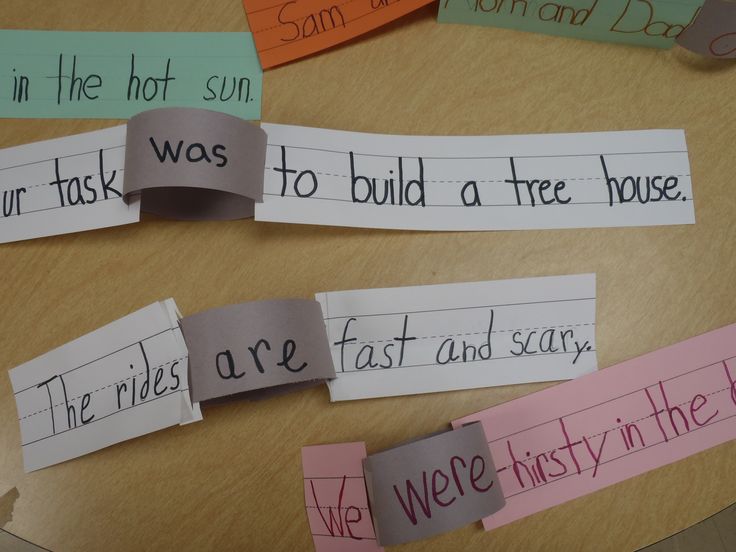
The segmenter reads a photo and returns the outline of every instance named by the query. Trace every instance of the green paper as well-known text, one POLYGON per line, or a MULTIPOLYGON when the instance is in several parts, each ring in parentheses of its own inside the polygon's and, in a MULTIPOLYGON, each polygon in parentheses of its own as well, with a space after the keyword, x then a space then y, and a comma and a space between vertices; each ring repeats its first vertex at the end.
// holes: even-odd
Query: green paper
POLYGON ((128 118, 142 111, 162 107, 194 107, 211 109, 248 119, 260 119, 262 73, 251 33, 195 33, 153 32, 145 33, 0 30, 0 117, 25 118, 128 118))
POLYGON ((705 0, 567 0, 556 2, 541 0, 440 0, 438 20, 443 23, 463 23, 507 28, 591 40, 633 44, 637 45, 664 48, 671 47, 675 39, 695 18, 705 0))

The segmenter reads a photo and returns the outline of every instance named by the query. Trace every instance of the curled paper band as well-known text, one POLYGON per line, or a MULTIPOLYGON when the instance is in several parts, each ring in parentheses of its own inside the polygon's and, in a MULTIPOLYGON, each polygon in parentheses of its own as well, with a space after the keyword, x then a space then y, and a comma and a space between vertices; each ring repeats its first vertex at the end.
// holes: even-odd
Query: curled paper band
POLYGON ((167 217, 188 220, 229 220, 254 216, 254 203, 262 201, 266 140, 266 133, 258 127, 234 116, 207 110, 187 108, 162 108, 141 113, 131 118, 127 126, 124 192, 125 197, 140 192, 142 196, 141 210, 167 217))
POLYGON ((424 538, 452 530, 487 516, 501 509, 505 502, 481 424, 470 424, 465 427, 440 433, 369 456, 363 461, 365 476, 378 543, 383 546, 400 544, 424 538))
POLYGON ((206 311, 184 318, 180 322, 190 357, 191 394, 195 402, 203 401, 247 392, 247 398, 260 398, 278 388, 286 390, 303 387, 304 382, 316 382, 336 377, 333 366, 319 304, 312 300, 289 299, 263 301, 232 305, 206 311))
POLYGON ((676 40, 677 44, 691 51, 704 56, 721 59, 731 59, 736 58, 736 3, 720 0, 707 0, 694 22, 679 35, 676 40))

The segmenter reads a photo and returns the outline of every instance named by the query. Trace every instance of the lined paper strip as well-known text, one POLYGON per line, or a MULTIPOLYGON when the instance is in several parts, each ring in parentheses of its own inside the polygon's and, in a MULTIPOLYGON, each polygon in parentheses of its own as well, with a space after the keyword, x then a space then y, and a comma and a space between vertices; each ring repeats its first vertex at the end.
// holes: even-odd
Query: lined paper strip
MULTIPOLYGON (((574 38, 662 48, 671 48, 675 39, 698 15, 704 0, 567 0, 563 3, 551 2, 544 0, 441 0, 438 15, 439 23, 462 23, 521 30, 574 38)), ((518 36, 518 40, 524 40, 525 36, 518 36)))
POLYGON ((172 298, 148 306, 9 371, 16 402, 20 427, 25 471, 29 472, 89 453, 122 441, 175 425, 201 420, 199 405, 190 403, 187 373, 188 353, 177 323, 178 312, 172 298))
POLYGON ((736 327, 735 323, 577 379, 453 421, 455 427, 478 421, 482 422, 507 502, 505 509, 484 519, 484 527, 489 530, 670 463, 736 438, 736 327))
POLYGON ((55 31, 0 30, 0 64, 3 68, 6 85, 0 101, 0 117, 27 118, 128 118, 144 110, 168 106, 208 108, 249 119, 260 119, 262 73, 250 33, 144 32, 79 32, 55 31))
POLYGON ((131 196, 127 201, 123 199, 123 187, 126 127, 124 125, 106 129, 4 149, 0 150, 0 189, 3 207, 0 219, 0 243, 15 241, 138 222, 140 214, 139 197, 131 196))
POLYGON ((253 35, 262 66, 268 68, 288 62, 328 48, 370 31, 430 3, 430 0, 347 0, 331 3, 320 0, 290 0, 273 3, 266 0, 242 0, 253 35))
POLYGON ((304 477, 304 489, 307 515, 316 552, 366 552, 384 550, 377 543, 372 521, 365 484, 362 461, 366 456, 366 448, 363 442, 334 444, 302 447, 302 462, 304 477))
POLYGON ((683 130, 663 130, 508 136, 444 137, 380 135, 263 123, 268 139, 264 185, 264 202, 256 206, 256 220, 359 227, 431 230, 487 230, 635 226, 695 223, 687 147, 683 130))
POLYGON ((320 293, 316 297, 322 307, 337 378, 328 382, 332 401, 402 395, 574 378, 596 369, 595 336, 595 274, 580 275, 320 293))

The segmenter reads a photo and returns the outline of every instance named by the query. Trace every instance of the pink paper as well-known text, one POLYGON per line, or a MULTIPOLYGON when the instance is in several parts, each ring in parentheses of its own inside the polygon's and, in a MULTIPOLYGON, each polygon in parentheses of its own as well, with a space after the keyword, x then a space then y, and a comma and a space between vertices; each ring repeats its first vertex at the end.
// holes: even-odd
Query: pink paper
POLYGON ((304 476, 304 486, 307 514, 314 543, 317 552, 363 552, 384 550, 377 543, 368 502, 362 465, 362 461, 366 456, 366 448, 363 442, 302 447, 302 461, 304 476))
POLYGON ((736 438, 736 323, 605 369, 454 421, 455 428, 473 421, 482 421, 506 500, 506 507, 483 520, 485 529, 489 530, 675 461, 736 438))

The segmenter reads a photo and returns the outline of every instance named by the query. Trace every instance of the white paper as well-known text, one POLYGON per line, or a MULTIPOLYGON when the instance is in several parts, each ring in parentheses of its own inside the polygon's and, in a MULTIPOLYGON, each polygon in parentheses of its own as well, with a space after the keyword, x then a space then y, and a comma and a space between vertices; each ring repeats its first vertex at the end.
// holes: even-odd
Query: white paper
POLYGON ((178 312, 172 298, 148 306, 9 371, 18 411, 25 470, 29 472, 83 455, 125 440, 168 427, 202 419, 199 406, 190 402, 188 390, 188 353, 178 325, 178 312))
POLYGON ((332 401, 413 394, 513 384, 570 379, 597 369, 595 338, 595 274, 578 275, 321 293, 316 296, 322 307, 337 378, 328 382, 332 401))
POLYGON ((122 126, 4 149, 0 150, 0 237, 1 243, 139 222, 139 197, 131 197, 128 203, 122 199, 125 152, 126 126, 122 126))
POLYGON ((256 205, 255 220, 360 227, 433 230, 493 230, 662 225, 694 223, 694 209, 687 149, 683 130, 666 130, 506 136, 444 137, 378 135, 263 123, 268 136, 263 203, 256 205), (633 180, 624 180, 626 176, 639 177, 641 202, 633 180), (604 163, 609 178, 616 178, 624 196, 619 196, 617 184, 605 178, 604 163), (515 185, 512 180, 511 157, 514 164, 517 182, 530 181, 515 185), (353 177, 364 176, 374 181, 357 180, 353 187, 353 177))

